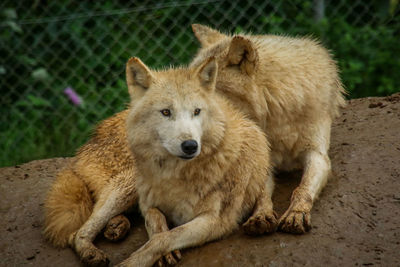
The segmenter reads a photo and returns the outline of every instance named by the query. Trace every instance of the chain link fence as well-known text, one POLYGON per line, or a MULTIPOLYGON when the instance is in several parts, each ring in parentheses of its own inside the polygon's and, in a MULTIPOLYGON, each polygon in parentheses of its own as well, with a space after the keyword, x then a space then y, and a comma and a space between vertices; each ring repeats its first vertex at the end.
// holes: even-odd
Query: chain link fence
POLYGON ((11 165, 38 158, 72 155, 76 148, 86 141, 95 124, 101 120, 125 108, 129 99, 125 85, 124 64, 130 56, 140 57, 146 64, 155 68, 172 65, 187 64, 194 55, 198 46, 190 27, 191 23, 202 23, 229 33, 245 32, 297 35, 310 35, 321 39, 324 45, 332 50, 342 70, 342 77, 352 97, 392 93, 400 88, 396 73, 400 68, 399 38, 400 30, 398 0, 378 1, 330 1, 326 0, 302 1, 297 0, 245 1, 202 0, 174 1, 119 1, 113 0, 97 1, 3 0, 0 4, 0 117, 0 166, 11 165))

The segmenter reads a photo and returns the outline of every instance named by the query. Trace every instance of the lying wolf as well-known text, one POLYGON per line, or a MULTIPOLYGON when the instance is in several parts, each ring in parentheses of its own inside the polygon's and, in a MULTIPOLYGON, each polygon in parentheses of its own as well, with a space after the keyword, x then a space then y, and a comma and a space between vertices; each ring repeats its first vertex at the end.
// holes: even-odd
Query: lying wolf
POLYGON ((273 184, 269 170, 268 144, 265 136, 256 124, 232 107, 230 103, 214 92, 218 66, 214 59, 210 59, 204 63, 189 69, 172 69, 161 72, 151 71, 137 59, 132 59, 128 65, 128 78, 128 83, 133 96, 132 107, 126 122, 128 135, 128 143, 135 158, 138 171, 136 186, 139 198, 139 207, 144 217, 150 240, 141 248, 124 261, 120 266, 149 266, 162 256, 172 251, 214 240, 232 232, 244 218, 253 213, 247 224, 248 229, 263 225, 267 226, 262 231, 273 232, 277 224, 272 207, 271 195, 273 184), (167 222, 177 227, 169 231, 167 222))
POLYGON ((220 67, 217 79, 217 91, 224 95, 238 108, 244 112, 264 130, 271 145, 271 158, 272 164, 276 169, 283 170, 304 169, 303 176, 300 184, 293 192, 290 206, 280 219, 279 226, 280 230, 293 233, 303 233, 311 228, 310 212, 313 203, 321 190, 325 185, 331 170, 328 152, 330 141, 330 133, 332 120, 338 115, 339 107, 344 106, 345 102, 343 95, 345 93, 338 75, 338 70, 328 51, 321 46, 318 42, 307 38, 292 38, 283 36, 265 35, 236 35, 232 36, 223 34, 218 31, 202 25, 195 24, 191 26, 202 46, 191 64, 192 67, 199 66, 207 57, 216 57, 220 67))
POLYGON ((94 246, 92 241, 105 226, 105 236, 112 240, 120 239, 129 228, 129 221, 121 213, 136 202, 139 195, 139 204, 150 239, 145 245, 129 257, 122 265, 133 266, 150 266, 159 259, 159 263, 175 263, 180 257, 179 249, 200 244, 229 234, 244 220, 251 216, 243 226, 247 234, 261 234, 275 231, 278 223, 274 213, 271 198, 273 186, 270 169, 268 143, 264 134, 255 123, 247 119, 227 101, 214 91, 218 69, 216 61, 210 57, 197 67, 173 69, 158 72, 149 70, 138 58, 129 59, 126 70, 127 82, 132 101, 130 108, 102 122, 91 140, 81 148, 70 164, 58 176, 49 193, 45 204, 46 218, 45 236, 55 245, 64 246, 68 244, 74 249, 84 263, 91 265, 107 265, 108 261, 105 253, 94 246), (177 227, 170 230, 168 225, 177 227))

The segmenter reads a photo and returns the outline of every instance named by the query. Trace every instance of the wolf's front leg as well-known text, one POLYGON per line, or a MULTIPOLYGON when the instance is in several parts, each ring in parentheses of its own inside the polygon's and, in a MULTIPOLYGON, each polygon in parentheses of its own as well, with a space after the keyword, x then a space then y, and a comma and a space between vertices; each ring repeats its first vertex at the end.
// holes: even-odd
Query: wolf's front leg
MULTIPOLYGON (((161 212, 161 211, 156 208, 150 208, 146 213, 145 220, 145 224, 150 240, 154 234, 168 231, 169 230, 167 222, 165 216, 161 212)), ((162 256, 158 261, 156 265, 159 266, 164 266, 164 262, 168 265, 175 265, 181 258, 181 254, 179 250, 175 250, 162 256)))
POLYGON ((128 266, 151 266, 161 257, 172 251, 189 247, 200 245, 204 243, 221 237, 233 228, 228 225, 223 225, 223 219, 214 213, 211 214, 205 213, 200 216, 185 224, 168 231, 154 234, 150 240, 128 258, 118 265, 119 267, 128 266))
POLYGON ((107 266, 109 262, 104 252, 94 246, 93 241, 97 235, 113 217, 121 213, 133 205, 137 198, 134 188, 127 187, 123 188, 114 187, 110 185, 108 188, 106 188, 100 196, 94 207, 93 212, 89 218, 79 230, 73 235, 71 237, 69 241, 70 245, 76 252, 84 263, 90 266, 107 266))
POLYGON ((315 151, 308 151, 305 156, 303 177, 299 186, 292 192, 291 203, 287 211, 281 216, 279 223, 279 228, 281 231, 298 234, 305 233, 311 229, 311 217, 310 212, 314 202, 322 189, 325 186, 331 171, 330 161, 328 155, 315 151))

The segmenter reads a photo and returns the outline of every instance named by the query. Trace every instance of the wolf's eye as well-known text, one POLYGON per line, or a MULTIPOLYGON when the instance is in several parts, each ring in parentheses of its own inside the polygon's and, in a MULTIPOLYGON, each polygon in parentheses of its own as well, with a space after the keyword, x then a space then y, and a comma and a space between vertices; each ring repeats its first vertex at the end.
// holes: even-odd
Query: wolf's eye
POLYGON ((164 109, 159 112, 163 113, 161 114, 167 117, 168 117, 172 114, 171 113, 169 109, 164 109))
POLYGON ((200 114, 201 110, 202 109, 196 108, 194 111, 194 116, 196 116, 200 114))

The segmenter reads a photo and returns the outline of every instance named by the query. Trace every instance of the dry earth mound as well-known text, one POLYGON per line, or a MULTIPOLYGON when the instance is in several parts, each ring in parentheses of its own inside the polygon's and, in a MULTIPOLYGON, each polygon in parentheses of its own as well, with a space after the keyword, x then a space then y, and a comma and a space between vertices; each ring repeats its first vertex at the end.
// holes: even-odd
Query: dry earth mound
MULTIPOLYGON (((400 93, 384 98, 370 98, 351 100, 333 125, 332 134, 331 156, 334 174, 315 205, 312 214, 313 228, 310 233, 299 236, 281 233, 256 238, 245 236, 241 230, 226 239, 207 244, 201 247, 185 250, 180 266, 333 266, 400 266, 400 97, 400 93)), ((68 159, 58 158, 31 162, 23 165, 0 169, 0 266, 80 266, 79 260, 70 249, 55 249, 44 241, 41 235, 41 228, 43 224, 42 208, 45 194, 57 171, 64 166, 68 159)), ((143 222, 138 214, 130 214, 133 227, 128 237, 120 243, 110 243, 100 237, 94 242, 110 256, 112 264, 118 263, 143 244, 147 238, 143 222)), ((274 203, 277 211, 280 215, 288 206, 291 192, 300 181, 299 173, 279 174, 274 195, 274 203)))

